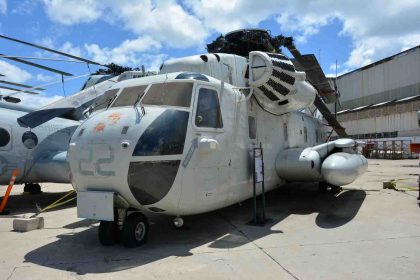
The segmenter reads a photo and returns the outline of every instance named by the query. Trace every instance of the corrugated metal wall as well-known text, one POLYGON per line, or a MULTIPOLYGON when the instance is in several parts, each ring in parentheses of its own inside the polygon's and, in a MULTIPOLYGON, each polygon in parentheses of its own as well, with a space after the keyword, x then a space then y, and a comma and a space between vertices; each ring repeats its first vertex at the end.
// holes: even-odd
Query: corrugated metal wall
POLYGON ((386 61, 365 69, 360 69, 350 73, 338 77, 338 88, 341 94, 341 99, 342 109, 350 109, 391 100, 395 99, 399 99, 420 94, 420 48, 418 47, 408 52, 398 55, 386 61))
POLYGON ((350 135, 368 134, 398 131, 398 136, 416 136, 420 135, 420 131, 417 119, 417 113, 420 109, 420 101, 414 101, 401 104, 396 104, 374 109, 368 109, 339 115, 338 118, 339 122, 346 128, 346 132, 350 135))

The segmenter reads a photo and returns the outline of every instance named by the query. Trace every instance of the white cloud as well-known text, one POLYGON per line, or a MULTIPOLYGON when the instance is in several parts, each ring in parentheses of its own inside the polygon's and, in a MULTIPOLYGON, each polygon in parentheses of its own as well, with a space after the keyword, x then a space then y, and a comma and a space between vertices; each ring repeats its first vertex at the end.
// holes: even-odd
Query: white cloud
POLYGON ((33 108, 39 108, 49 104, 63 98, 62 96, 56 95, 52 96, 48 96, 45 94, 41 94, 35 95, 24 93, 20 93, 12 96, 15 97, 22 99, 20 100, 22 101, 18 104, 25 106, 33 108))
MULTIPOLYGON (((120 25, 141 38, 151 38, 157 43, 151 45, 158 50, 157 44, 167 47, 183 48, 203 46, 209 35, 217 32, 224 33, 238 28, 257 27, 263 20, 274 19, 279 25, 280 33, 277 29, 272 30, 273 34, 293 35, 298 45, 306 43, 310 37, 320 32, 321 28, 332 23, 340 23, 343 27, 337 36, 349 36, 352 41, 351 51, 346 62, 341 62, 343 69, 351 70, 419 44, 420 40, 420 30, 418 26, 418 16, 420 12, 420 6, 416 0, 403 0, 385 3, 380 0, 364 1, 360 0, 346 1, 322 0, 307 1, 303 0, 268 0, 264 1, 242 0, 223 1, 219 0, 185 0, 180 4, 172 0, 86 0, 82 1, 70 0, 44 0, 47 13, 52 21, 67 25, 103 20, 114 25, 120 25)), ((138 62, 140 51, 134 47, 122 45, 113 49, 92 44, 86 46, 89 53, 102 60, 112 58, 119 62, 138 62), (125 49, 130 54, 124 55, 125 49)), ((151 52, 145 48, 144 52, 151 52)))
POLYGON ((44 83, 47 83, 55 81, 61 78, 60 76, 53 76, 42 74, 37 74, 36 77, 37 80, 44 83))
POLYGON ((6 76, 4 77, 0 77, 3 78, 9 81, 19 83, 23 83, 31 79, 32 75, 28 72, 18 67, 8 63, 0 60, 0 73, 6 76))
POLYGON ((78 57, 82 56, 82 52, 80 48, 81 47, 76 46, 72 46, 74 45, 70 42, 66 41, 58 50, 62 52, 72 54, 70 55, 80 56, 78 57))
POLYGON ((6 14, 7 10, 7 1, 5 0, 0 0, 0 14, 6 14))
POLYGON ((18 14, 21 15, 27 15, 32 14, 33 11, 36 7, 38 3, 37 1, 31 0, 19 0, 21 1, 16 1, 13 9, 12 8, 12 13, 18 14))
POLYGON ((168 46, 181 48, 201 45, 208 35, 202 23, 197 17, 188 13, 182 6, 171 0, 165 1, 120 1, 113 8, 116 17, 124 24, 125 28, 134 32, 139 35, 148 35, 168 46))
POLYGON ((148 36, 140 37, 134 40, 127 40, 123 41, 120 45, 116 47, 111 49, 107 47, 102 48, 96 44, 85 44, 84 48, 87 52, 89 56, 93 58, 93 60, 97 61, 101 63, 108 63, 113 62, 118 64, 127 65, 137 65, 142 62, 142 57, 141 53, 146 52, 152 52, 161 49, 161 44, 157 41, 148 36))
POLYGON ((100 17, 102 9, 99 1, 91 0, 43 0, 45 7, 46 12, 50 19, 61 24, 66 25, 70 25, 75 24, 92 22, 96 20, 100 17))
POLYGON ((72 0, 44 0, 45 7, 47 14, 52 21, 65 25, 69 25, 92 22, 100 19, 105 20, 111 24, 120 25, 141 37, 148 36, 168 46, 173 47, 181 48, 201 45, 204 41, 208 34, 201 21, 195 16, 190 14, 179 4, 172 0, 155 1, 147 0, 122 0, 118 1, 106 0, 101 1, 97 0, 86 0, 82 1, 72 0))
POLYGON ((216 0, 186 0, 187 4, 196 15, 204 22, 205 26, 223 33, 236 28, 255 27, 262 21, 274 17, 279 24, 281 32, 287 36, 292 32, 298 44, 306 43, 309 37, 319 32, 321 27, 325 26, 336 20, 342 24, 342 30, 338 35, 352 37, 352 50, 343 66, 349 70, 362 66, 400 51, 420 44, 420 30, 418 26, 418 16, 420 12, 420 6, 416 0, 404 0, 385 3, 379 0, 365 1, 360 0, 346 1, 323 0, 313 1, 296 0, 292 1, 284 0, 273 0, 261 1, 241 0, 231 1, 225 5, 216 0))

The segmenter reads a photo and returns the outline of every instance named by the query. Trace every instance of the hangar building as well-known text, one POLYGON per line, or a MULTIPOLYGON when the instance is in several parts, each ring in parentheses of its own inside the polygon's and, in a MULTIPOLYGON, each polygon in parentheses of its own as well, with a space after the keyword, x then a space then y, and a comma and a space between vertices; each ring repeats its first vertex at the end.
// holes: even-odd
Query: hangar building
POLYGON ((410 153, 409 148, 410 144, 420 143, 420 130, 417 118, 417 111, 420 111, 420 45, 337 77, 337 87, 340 94, 340 100, 341 106, 337 106, 337 117, 340 123, 346 128, 346 132, 354 139, 362 139, 381 150, 389 148, 405 150, 405 153, 410 153))

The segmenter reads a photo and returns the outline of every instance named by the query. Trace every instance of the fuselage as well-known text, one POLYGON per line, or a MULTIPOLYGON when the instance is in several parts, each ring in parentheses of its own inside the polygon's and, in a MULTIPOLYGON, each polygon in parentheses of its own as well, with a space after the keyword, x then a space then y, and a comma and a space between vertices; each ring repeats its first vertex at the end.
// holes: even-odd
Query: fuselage
POLYGON ((173 215, 186 215, 206 212, 236 203, 252 196, 253 173, 252 156, 253 149, 261 144, 264 150, 265 176, 265 186, 268 191, 286 182, 277 175, 275 168, 276 157, 283 149, 314 146, 325 141, 325 126, 317 119, 298 111, 279 115, 275 115, 266 111, 258 104, 253 96, 246 95, 238 88, 208 76, 184 77, 179 73, 163 75, 120 82, 111 88, 115 96, 109 107, 97 111, 79 126, 72 137, 69 150, 69 161, 72 174, 72 183, 77 191, 107 191, 119 194, 134 208, 173 215))
POLYGON ((0 185, 5 185, 9 183, 14 169, 20 169, 15 183, 30 183, 47 182, 70 183, 70 172, 66 158, 69 140, 79 122, 62 119, 54 119, 36 128, 31 129, 20 126, 17 121, 18 118, 26 114, 27 112, 2 108, 0 110, 0 179, 0 185))

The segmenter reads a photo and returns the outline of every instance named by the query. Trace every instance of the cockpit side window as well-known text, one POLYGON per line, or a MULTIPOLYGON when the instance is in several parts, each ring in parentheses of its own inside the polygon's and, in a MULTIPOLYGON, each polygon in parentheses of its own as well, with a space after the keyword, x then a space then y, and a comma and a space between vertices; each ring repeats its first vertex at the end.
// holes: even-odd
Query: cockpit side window
POLYGON ((195 121, 195 125, 198 127, 221 128, 223 128, 223 123, 222 119, 217 91, 211 89, 205 88, 201 88, 198 95, 197 108, 195 121))
POLYGON ((161 105, 168 106, 185 107, 189 108, 191 103, 191 99, 192 93, 193 83, 165 83, 161 84, 153 84, 147 92, 145 96, 142 101, 142 105, 161 105))
POLYGON ((147 85, 142 85, 144 86, 137 86, 124 88, 117 98, 115 102, 111 106, 114 107, 133 106, 136 102, 140 100, 140 99, 144 94, 147 87, 147 85))
POLYGON ((94 111, 97 111, 108 107, 112 101, 119 90, 120 89, 114 89, 106 91, 102 96, 101 96, 96 99, 94 105, 94 111))

